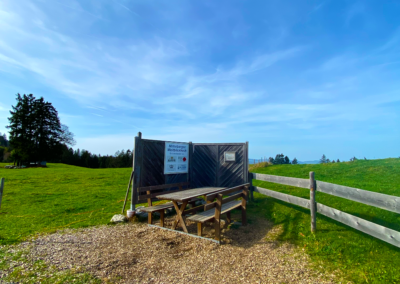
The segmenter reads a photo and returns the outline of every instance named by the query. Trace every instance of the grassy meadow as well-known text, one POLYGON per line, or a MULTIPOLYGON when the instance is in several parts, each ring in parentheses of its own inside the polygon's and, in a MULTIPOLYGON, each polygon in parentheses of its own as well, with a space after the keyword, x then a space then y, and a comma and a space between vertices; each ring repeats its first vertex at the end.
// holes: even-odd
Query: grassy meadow
MULTIPOLYGON (((108 223, 111 217, 121 211, 131 168, 111 169, 91 169, 59 164, 48 164, 48 168, 14 169, 4 169, 5 164, 0 164, 0 177, 6 178, 2 206, 0 210, 0 245, 14 244, 38 233, 50 233, 63 228, 78 228, 108 223)), ((317 216, 317 234, 310 233, 310 215, 309 210, 255 193, 255 201, 248 205, 248 221, 262 216, 274 222, 275 226, 279 226, 279 233, 272 238, 293 243, 309 254, 315 267, 323 272, 341 271, 342 279, 360 283, 400 283, 400 249, 337 222, 321 215, 317 216)), ((301 178, 308 178, 310 171, 314 171, 317 180, 339 184, 392 195, 400 196, 400 158, 368 161, 361 160, 343 163, 311 165, 289 165, 259 166, 252 169, 253 172, 301 178)), ((400 232, 400 215, 374 207, 317 192, 317 202, 321 203, 396 230, 400 232)), ((309 190, 254 180, 254 185, 309 199, 309 190)))
POLYGON ((0 245, 15 243, 35 233, 42 233, 53 232, 60 229, 83 227, 108 223, 113 215, 121 212, 128 182, 130 177, 131 168, 109 169, 92 169, 60 164, 48 164, 48 168, 10 169, 4 169, 5 164, 0 164, 0 176, 5 178, 4 194, 0 214, 0 245))
MULTIPOLYGON (((359 283, 400 283, 400 249, 319 214, 317 214, 317 232, 312 234, 310 228, 310 214, 309 210, 278 200, 254 193, 255 201, 249 208, 250 214, 261 214, 270 220, 274 222, 275 226, 281 226, 280 234, 276 236, 279 240, 292 242, 305 250, 310 256, 317 268, 328 271, 343 270, 346 279, 359 283)), ((400 159, 369 160, 359 160, 354 162, 308 165, 278 165, 254 168, 253 172, 308 179, 310 170, 315 172, 315 178, 319 180, 391 195, 400 196, 400 159)), ((318 202, 370 221, 395 230, 400 231, 400 215, 392 212, 322 193, 317 191, 316 200, 318 202)), ((295 187, 254 180, 253 185, 309 199, 309 190, 295 187)))

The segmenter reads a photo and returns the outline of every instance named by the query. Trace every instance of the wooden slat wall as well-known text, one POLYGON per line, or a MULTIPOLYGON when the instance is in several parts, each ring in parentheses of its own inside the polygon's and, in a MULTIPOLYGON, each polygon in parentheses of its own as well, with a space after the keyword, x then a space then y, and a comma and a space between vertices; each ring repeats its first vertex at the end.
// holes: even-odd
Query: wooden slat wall
POLYGON ((254 186, 254 192, 258 192, 262 194, 290 203, 306 208, 310 209, 310 201, 306 199, 286 194, 259 187, 254 186))
POLYGON ((400 213, 400 197, 393 196, 359 189, 340 185, 319 181, 317 181, 317 191, 323 192, 332 195, 344 198, 365 204, 381 208, 393 212, 400 213))
POLYGON ((317 212, 360 231, 382 240, 398 247, 400 247, 400 232, 384 227, 368 221, 349 214, 327 206, 322 204, 317 203, 317 212))

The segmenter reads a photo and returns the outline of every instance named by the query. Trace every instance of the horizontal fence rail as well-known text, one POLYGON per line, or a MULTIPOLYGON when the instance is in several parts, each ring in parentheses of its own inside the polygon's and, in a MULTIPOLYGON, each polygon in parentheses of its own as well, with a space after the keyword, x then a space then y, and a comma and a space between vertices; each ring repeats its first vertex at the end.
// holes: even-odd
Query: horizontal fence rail
POLYGON ((400 213, 400 197, 393 196, 374 192, 340 185, 319 181, 317 181, 317 191, 340 197, 354 201, 369 205, 397 213, 400 213))
POLYGON ((310 201, 306 199, 294 196, 287 194, 285 194, 267 189, 259 187, 254 187, 254 191, 274 198, 303 207, 309 209, 310 209, 310 201))
MULTIPOLYGON (((315 180, 313 172, 310 172, 310 179, 303 179, 261 174, 253 173, 249 173, 249 177, 258 180, 293 186, 310 189, 310 200, 255 186, 252 186, 252 190, 267 196, 309 209, 312 213, 315 207, 318 213, 342 223, 400 248, 400 232, 382 226, 341 211, 316 202, 313 197, 316 190, 325 193, 369 205, 397 213, 400 213, 400 197, 383 194, 364 190, 315 180)), ((313 233, 316 228, 315 222, 317 217, 311 215, 311 229, 313 233)))
POLYGON ((395 246, 400 247, 400 232, 396 231, 374 223, 368 221, 349 214, 322 204, 317 203, 317 212, 321 214, 365 233, 389 243, 395 246))
POLYGON ((275 183, 276 183, 293 186, 302 188, 306 188, 308 189, 310 185, 310 181, 308 179, 304 179, 288 177, 279 176, 263 174, 253 173, 253 179, 275 183))

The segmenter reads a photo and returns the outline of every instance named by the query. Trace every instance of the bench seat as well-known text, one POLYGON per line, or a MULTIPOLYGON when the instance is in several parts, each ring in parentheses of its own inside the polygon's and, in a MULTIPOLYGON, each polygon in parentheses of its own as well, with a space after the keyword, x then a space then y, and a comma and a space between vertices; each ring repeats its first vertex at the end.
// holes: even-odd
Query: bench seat
MULTIPOLYGON (((217 209, 213 208, 215 209, 205 211, 191 216, 186 219, 195 222, 203 223, 211 220, 214 219, 215 215, 215 210, 217 209)), ((236 201, 233 201, 223 204, 221 208, 221 214, 227 213, 228 212, 236 208, 241 207, 242 203, 241 199, 236 201)))
MULTIPOLYGON (((171 208, 175 207, 174 206, 172 202, 167 202, 169 203, 160 204, 152 206, 146 207, 142 209, 141 210, 145 212, 155 212, 171 208)), ((193 198, 189 200, 189 203, 194 203, 194 202, 202 200, 203 199, 197 198, 193 198)), ((179 202, 178 201, 178 205, 180 205, 183 203, 179 202)))

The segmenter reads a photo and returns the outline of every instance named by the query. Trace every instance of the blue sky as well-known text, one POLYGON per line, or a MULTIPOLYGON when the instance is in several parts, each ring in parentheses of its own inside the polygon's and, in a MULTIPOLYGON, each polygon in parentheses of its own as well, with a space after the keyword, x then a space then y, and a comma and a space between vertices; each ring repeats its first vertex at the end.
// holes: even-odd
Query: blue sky
POLYGON ((15 102, 15 94, 32 93, 53 103, 59 113, 61 120, 76 135, 77 147, 101 154, 113 154, 118 150, 132 148, 134 136, 141 130, 144 138, 200 142, 250 142, 250 157, 273 156, 279 152, 301 160, 316 160, 324 154, 329 158, 347 160, 353 156, 371 158, 400 157, 400 5, 400 1, 207 1, 51 0, 0 0, 0 132, 5 132, 10 108, 15 102))

